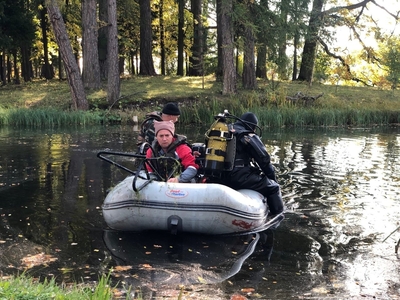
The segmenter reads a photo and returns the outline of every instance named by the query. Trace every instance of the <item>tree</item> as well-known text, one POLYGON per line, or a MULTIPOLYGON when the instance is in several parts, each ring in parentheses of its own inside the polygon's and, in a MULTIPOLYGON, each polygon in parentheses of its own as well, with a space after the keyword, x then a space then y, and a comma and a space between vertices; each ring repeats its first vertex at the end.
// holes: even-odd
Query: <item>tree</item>
POLYGON ((108 8, 107 6, 108 0, 98 0, 99 6, 99 23, 100 25, 98 31, 98 45, 97 43, 99 61, 100 73, 101 79, 104 80, 108 78, 108 74, 107 73, 108 69, 107 56, 107 50, 108 28, 108 8))
POLYGON ((396 89, 400 81, 400 38, 388 38, 385 46, 381 45, 381 51, 382 63, 386 68, 388 73, 387 78, 391 84, 391 89, 394 90, 396 89))
POLYGON ((255 61, 255 35, 254 33, 255 27, 252 21, 250 21, 252 16, 254 15, 253 4, 250 2, 245 2, 244 13, 244 17, 245 15, 247 21, 243 24, 244 28, 244 60, 243 69, 242 84, 245 89, 253 89, 257 88, 256 74, 255 61))
MULTIPOLYGON (((25 82, 30 81, 32 77, 29 52, 30 53, 35 37, 35 25, 33 21, 34 16, 27 3, 22 0, 2 0, 0 3, 0 52, 3 51, 2 62, 6 64, 6 56, 9 57, 11 53, 13 58, 14 76, 14 83, 20 83, 19 74, 19 58, 22 60, 22 74, 25 82)), ((1 70, 3 84, 6 84, 6 77, 9 77, 13 74, 7 72, 6 65, 1 70)))
POLYGON ((117 7, 116 0, 108 0, 108 16, 109 24, 107 48, 108 56, 108 75, 107 96, 107 100, 110 105, 112 105, 119 99, 120 93, 119 63, 118 54, 118 41, 117 18, 117 7))
POLYGON ((202 76, 204 72, 203 69, 203 53, 204 49, 203 44, 203 33, 202 10, 202 6, 203 0, 191 0, 191 7, 193 15, 193 27, 194 29, 193 42, 191 50, 190 63, 189 72, 189 76, 202 76))
POLYGON ((267 71, 266 67, 267 61, 267 45, 269 40, 270 40, 268 36, 271 32, 270 27, 270 13, 268 5, 270 1, 266 0, 261 0, 259 4, 255 3, 256 6, 254 19, 258 29, 256 33, 257 41, 257 48, 256 46, 257 51, 256 72, 256 77, 261 78, 267 78, 267 71))
POLYGON ((156 75, 155 69, 154 69, 152 45, 152 32, 151 23, 152 19, 150 5, 150 0, 139 0, 140 4, 140 71, 139 75, 145 75, 152 76, 156 75))
POLYGON ((313 0, 313 4, 312 11, 310 17, 308 29, 306 38, 303 49, 302 60, 298 78, 297 79, 302 81, 306 81, 311 84, 313 76, 313 72, 317 47, 318 34, 323 22, 321 13, 325 0, 313 0))
POLYGON ((177 75, 182 76, 184 75, 184 15, 185 1, 183 0, 178 0, 178 51, 178 58, 177 75))
POLYGON ((159 13, 160 33, 160 57, 161 71, 161 75, 166 75, 166 59, 165 40, 165 34, 164 15, 164 0, 160 0, 159 7, 159 13))
POLYGON ((74 109, 87 110, 88 108, 88 104, 85 93, 81 76, 80 74, 78 65, 74 56, 72 48, 63 19, 61 13, 57 4, 57 0, 47 0, 47 9, 50 20, 57 42, 64 64, 66 70, 67 78, 70 88, 72 100, 73 107, 74 109))
POLYGON ((278 72, 280 79, 285 80, 288 78, 288 68, 287 70, 288 62, 288 58, 286 54, 287 46, 287 40, 291 29, 289 28, 288 19, 290 7, 290 3, 289 0, 282 0, 279 6, 280 10, 280 15, 279 17, 280 25, 278 45, 278 58, 277 60, 278 72))
POLYGON ((217 6, 220 5, 220 9, 216 8, 219 12, 217 15, 217 19, 219 18, 218 26, 221 26, 219 33, 221 34, 221 41, 222 68, 223 72, 222 93, 224 95, 234 94, 237 92, 236 77, 236 71, 234 63, 234 50, 233 27, 233 22, 232 18, 233 8, 233 0, 222 0, 217 2, 217 6))
POLYGON ((223 0, 216 0, 216 5, 217 25, 217 68, 215 73, 217 81, 222 81, 223 77, 223 65, 222 46, 222 29, 223 27, 222 22, 222 18, 220 17, 222 6, 222 4, 223 0))
POLYGON ((100 73, 100 69, 97 42, 98 44, 98 39, 97 16, 96 12, 97 4, 96 0, 82 0, 82 44, 83 62, 82 75, 84 87, 97 90, 101 88, 100 73))
POLYGON ((39 10, 39 14, 40 24, 42 35, 43 50, 44 52, 43 56, 44 60, 44 64, 42 67, 41 76, 49 80, 50 79, 54 78, 54 73, 53 66, 49 64, 48 38, 47 34, 48 30, 48 23, 46 11, 44 3, 44 0, 42 0, 41 7, 39 10))

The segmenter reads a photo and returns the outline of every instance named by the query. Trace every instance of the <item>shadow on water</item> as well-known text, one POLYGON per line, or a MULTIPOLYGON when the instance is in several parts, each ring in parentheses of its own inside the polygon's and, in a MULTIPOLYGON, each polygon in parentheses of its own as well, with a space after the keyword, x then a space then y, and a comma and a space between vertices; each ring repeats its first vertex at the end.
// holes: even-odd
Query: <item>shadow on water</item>
MULTIPOLYGON (((129 175, 96 158, 96 153, 104 150, 129 152, 136 148, 134 131, 130 128, 102 128, 53 130, 21 130, 0 128, 0 269, 2 275, 18 274, 24 271, 36 277, 55 277, 59 282, 84 281, 91 282, 112 269, 112 282, 119 282, 127 291, 130 284, 136 296, 147 295, 143 299, 178 298, 183 291, 189 299, 227 299, 236 294, 252 299, 399 299, 400 289, 399 261, 394 250, 400 236, 398 229, 400 174, 400 129, 308 130, 264 131, 264 140, 271 155, 288 209, 282 222, 276 229, 242 236, 220 237, 193 235, 173 236, 156 233, 127 233, 108 230, 102 216, 101 205, 109 189, 129 175)), ((198 141, 204 135, 190 132, 194 129, 186 129, 190 142, 198 141)))
POLYGON ((226 280, 239 272, 245 260, 253 253, 259 239, 259 234, 230 237, 221 237, 187 234, 170 235, 163 232, 143 232, 137 233, 106 230, 103 236, 106 246, 118 266, 130 266, 128 272, 137 276, 139 280, 131 279, 134 286, 146 283, 155 286, 160 283, 164 285, 173 284, 189 285, 199 283, 215 284, 226 280))

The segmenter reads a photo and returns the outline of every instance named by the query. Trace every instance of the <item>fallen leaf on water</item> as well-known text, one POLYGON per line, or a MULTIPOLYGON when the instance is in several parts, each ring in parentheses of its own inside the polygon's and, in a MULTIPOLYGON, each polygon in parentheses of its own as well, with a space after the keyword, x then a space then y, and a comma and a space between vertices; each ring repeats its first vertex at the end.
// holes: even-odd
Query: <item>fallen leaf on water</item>
POLYGON ((233 294, 230 298, 230 300, 246 300, 248 299, 244 296, 239 294, 233 294))
POLYGON ((27 256, 21 259, 22 264, 25 265, 26 268, 31 268, 35 266, 42 265, 52 262, 56 261, 58 259, 57 258, 50 255, 44 254, 43 252, 38 254, 30 256, 27 256))
POLYGON ((144 268, 149 268, 147 269, 152 268, 152 266, 148 264, 142 264, 141 266, 144 268))
POLYGON ((242 287, 241 292, 246 293, 251 293, 255 291, 255 289, 253 288, 243 288, 242 287))
POLYGON ((205 279, 201 277, 198 277, 198 281, 201 283, 206 284, 207 283, 205 279))
POLYGON ((132 266, 116 266, 114 269, 114 271, 120 272, 122 271, 126 271, 132 269, 132 266))

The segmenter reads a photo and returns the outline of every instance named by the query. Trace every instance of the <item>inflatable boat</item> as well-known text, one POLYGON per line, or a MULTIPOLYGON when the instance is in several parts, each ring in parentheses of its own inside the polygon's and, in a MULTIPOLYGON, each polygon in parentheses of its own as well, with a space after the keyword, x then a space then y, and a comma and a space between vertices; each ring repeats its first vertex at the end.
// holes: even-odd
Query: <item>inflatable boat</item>
POLYGON ((264 231, 280 221, 284 217, 280 214, 269 220, 266 200, 260 193, 248 189, 236 190, 224 185, 213 183, 172 183, 161 181, 153 174, 147 172, 143 166, 143 162, 147 159, 140 155, 124 153, 106 152, 99 152, 98 157, 131 173, 132 174, 112 188, 103 202, 102 211, 105 221, 111 229, 123 231, 165 230, 173 234, 180 232, 187 232, 216 235, 223 234, 235 234, 264 231), (133 171, 109 159, 106 155, 130 156, 137 160, 142 160, 137 170, 133 171))

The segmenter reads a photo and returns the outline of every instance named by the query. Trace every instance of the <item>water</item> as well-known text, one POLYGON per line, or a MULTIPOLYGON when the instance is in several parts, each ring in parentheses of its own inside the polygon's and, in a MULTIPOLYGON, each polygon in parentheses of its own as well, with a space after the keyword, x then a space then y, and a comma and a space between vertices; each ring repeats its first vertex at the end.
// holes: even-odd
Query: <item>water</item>
MULTIPOLYGON (((136 149, 135 140, 136 134, 131 127, 94 127, 89 129, 29 130, 0 128, 0 253, 0 270, 2 275, 17 274, 24 270, 34 276, 54 276, 60 281, 96 281, 100 274, 106 274, 113 268, 112 278, 124 288, 132 285, 134 291, 145 299, 161 299, 164 295, 176 300, 181 292, 186 299, 226 299, 236 295, 260 299, 287 299, 291 298, 312 299, 400 299, 399 261, 394 249, 400 238, 399 219, 400 203, 398 197, 400 182, 400 128, 289 130, 265 130, 263 137, 274 163, 287 207, 285 219, 277 229, 251 235, 229 238, 189 235, 175 237, 158 233, 120 233, 108 229, 101 214, 101 204, 108 190, 129 174, 96 158, 97 152, 104 150, 128 152, 136 149)), ((178 132, 187 134, 191 141, 202 141, 204 129, 179 128, 178 132)), ((134 168, 132 163, 126 159, 127 166, 134 168)))

